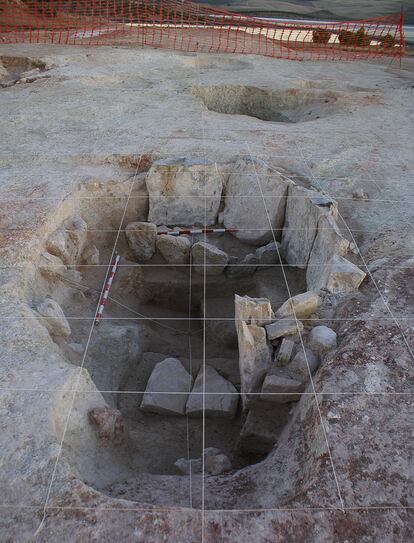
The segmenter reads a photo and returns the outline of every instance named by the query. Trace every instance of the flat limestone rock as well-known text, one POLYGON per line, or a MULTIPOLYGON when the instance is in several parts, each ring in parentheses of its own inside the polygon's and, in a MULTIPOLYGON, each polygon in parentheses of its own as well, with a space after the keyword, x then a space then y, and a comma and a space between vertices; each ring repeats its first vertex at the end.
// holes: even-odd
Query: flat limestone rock
POLYGON ((193 380, 189 373, 187 372, 179 360, 174 358, 167 358, 155 366, 148 381, 145 393, 140 408, 145 411, 161 414, 178 415, 184 415, 189 391, 193 380))
POLYGON ((189 256, 191 247, 191 242, 186 236, 160 235, 156 242, 156 247, 168 264, 187 264, 189 260, 189 256))
POLYGON ((228 263, 229 259, 228 255, 223 251, 210 244, 203 242, 196 242, 192 248, 192 256, 194 267, 194 271, 199 274, 203 275, 205 270, 205 274, 210 276, 219 275, 223 272, 228 263))
POLYGON ((266 325, 265 327, 268 339, 271 341, 287 336, 296 334, 303 331, 303 324, 299 321, 294 320, 296 319, 283 318, 285 319, 280 319, 273 323, 266 325))
POLYGON ((331 260, 329 269, 325 285, 325 289, 332 293, 348 293, 356 291, 366 276, 366 273, 354 264, 346 259, 338 255, 334 255, 331 260))
POLYGON ((236 327, 243 321, 248 324, 255 324, 259 326, 262 326, 269 323, 273 320, 274 316, 269 299, 265 298, 251 298, 248 296, 240 296, 236 294, 235 297, 235 315, 236 327))
POLYGON ((129 247, 130 247, 139 263, 146 262, 151 259, 155 252, 155 246, 157 235, 157 229, 155 224, 148 222, 133 222, 126 225, 125 233, 129 247))
POLYGON ((71 334, 71 329, 62 309, 57 302, 50 298, 46 298, 44 301, 37 305, 36 310, 41 317, 42 322, 48 330, 51 336, 55 338, 68 338, 71 334))
POLYGON ((292 183, 257 160, 253 160, 249 159, 241 159, 231 166, 231 172, 226 185, 226 199, 223 214, 224 227, 240 229, 232 234, 242 241, 257 246, 272 240, 272 228, 277 231, 282 228, 285 215, 286 198, 289 185, 292 183), (249 213, 246 213, 246 197, 249 197, 249 213))
POLYGON ((146 183, 149 196, 149 221, 159 225, 182 225, 187 226, 197 224, 215 224, 220 204, 224 178, 218 171, 213 161, 194 158, 178 158, 155 161, 151 167, 146 178, 146 183))
POLYGON ((343 237, 333 217, 324 217, 319 221, 318 232, 310 256, 306 273, 307 289, 318 292, 321 289, 326 288, 330 271, 332 258, 336 255, 340 256, 345 255, 349 248, 349 241, 343 237))
POLYGON ((261 400, 273 403, 287 403, 299 400, 303 389, 303 385, 302 381, 292 378, 287 375, 275 374, 267 375, 263 383, 261 400))
POLYGON ((206 417, 207 416, 226 417, 233 418, 236 412, 239 398, 239 394, 232 384, 221 376, 215 369, 206 364, 204 372, 201 368, 194 383, 194 386, 188 398, 186 406, 186 414, 193 416, 202 416, 204 407, 206 417), (206 394, 203 402, 203 391, 215 394, 206 394), (205 386, 203 390, 203 381, 205 373, 205 386))
POLYGON ((276 317, 283 318, 295 315, 299 319, 306 318, 313 314, 317 309, 320 302, 320 296, 315 292, 309 291, 289 298, 276 312, 276 317))
POLYGON ((337 212, 336 204, 332 201, 332 205, 316 205, 321 195, 317 192, 292 184, 289 188, 286 210, 286 216, 283 228, 281 247, 282 254, 289 265, 300 268, 305 269, 308 264, 315 238, 317 234, 319 222, 322 217, 330 215, 336 216, 337 212))

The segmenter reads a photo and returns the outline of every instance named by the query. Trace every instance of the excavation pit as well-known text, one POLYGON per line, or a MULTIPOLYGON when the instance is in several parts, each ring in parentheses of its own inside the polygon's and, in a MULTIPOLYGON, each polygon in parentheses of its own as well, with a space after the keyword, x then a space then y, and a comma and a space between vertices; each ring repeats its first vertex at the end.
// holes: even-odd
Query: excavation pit
MULTIPOLYGON (((65 455, 82 481, 109 496, 162 506, 189 506, 188 490, 191 486, 191 507, 200 507, 202 471, 214 488, 217 476, 224 477, 224 487, 205 499, 205 508, 222 506, 249 470, 270 458, 283 431, 296 416, 298 403, 320 361, 310 350, 313 323, 306 318, 316 311, 322 299, 317 293, 322 289, 332 293, 351 291, 364 275, 354 264, 344 258, 349 246, 336 224, 337 204, 327 196, 299 185, 257 159, 242 157, 222 165, 192 156, 152 161, 146 156, 145 170, 135 174, 131 192, 130 181, 86 184, 57 213, 39 261, 33 307, 68 361, 86 371, 79 392, 81 425, 65 439, 65 455), (100 325, 95 327, 85 347, 109 264, 114 263, 114 250, 121 256, 100 325), (298 321, 286 301, 293 297, 298 321), (202 217, 208 216, 208 232, 203 231, 202 217)), ((138 171, 135 161, 121 161, 125 167, 138 171)), ((59 403, 55 415, 57 429, 61 425, 59 403)), ((336 334, 328 329, 328 341, 336 334)))
POLYGON ((47 71, 50 67, 47 63, 35 58, 6 56, 0 56, 0 87, 8 87, 18 83, 29 83, 39 78, 43 72, 47 71))
POLYGON ((332 115, 340 111, 338 104, 338 95, 332 92, 299 89, 275 90, 243 85, 233 85, 211 86, 194 86, 192 90, 193 95, 199 98, 209 111, 232 115, 243 115, 253 117, 265 121, 284 123, 296 123, 315 120, 332 115))

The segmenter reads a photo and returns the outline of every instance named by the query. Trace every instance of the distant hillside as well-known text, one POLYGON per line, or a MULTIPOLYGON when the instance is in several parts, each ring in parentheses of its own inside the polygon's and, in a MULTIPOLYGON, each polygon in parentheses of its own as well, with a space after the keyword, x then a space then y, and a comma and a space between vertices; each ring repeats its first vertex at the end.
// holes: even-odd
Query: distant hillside
POLYGON ((201 4, 233 11, 260 15, 260 14, 278 17, 291 18, 305 18, 345 20, 354 20, 367 18, 399 12, 402 6, 404 7, 405 19, 406 24, 414 24, 414 0, 286 0, 198 0, 201 4))

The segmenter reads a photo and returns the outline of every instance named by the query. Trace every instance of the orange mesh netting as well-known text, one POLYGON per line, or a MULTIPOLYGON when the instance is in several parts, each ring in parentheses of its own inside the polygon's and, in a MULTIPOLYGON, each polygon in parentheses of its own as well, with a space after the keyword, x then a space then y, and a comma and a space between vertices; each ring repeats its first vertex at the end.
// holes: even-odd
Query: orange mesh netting
POLYGON ((0 28, 3 43, 33 43, 77 45, 133 45, 159 47, 190 52, 257 54, 278 58, 328 60, 370 59, 376 57, 400 57, 404 51, 403 20, 402 14, 380 17, 363 21, 313 24, 260 19, 209 8, 184 0, 2 0, 0 15, 0 28))

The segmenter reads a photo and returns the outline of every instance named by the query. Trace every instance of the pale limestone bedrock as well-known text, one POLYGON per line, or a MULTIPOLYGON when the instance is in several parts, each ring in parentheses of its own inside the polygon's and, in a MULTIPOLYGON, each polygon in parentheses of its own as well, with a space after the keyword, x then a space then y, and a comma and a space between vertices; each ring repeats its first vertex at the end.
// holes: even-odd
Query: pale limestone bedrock
POLYGON ((48 330, 51 336, 55 338, 68 338, 71 334, 71 329, 62 309, 57 302, 50 298, 47 298, 36 306, 36 311, 41 317, 41 321, 48 330))
POLYGON ((49 253, 58 257, 66 264, 75 264, 81 256, 86 242, 87 234, 87 223, 80 217, 74 216, 65 220, 61 226, 50 235, 46 242, 46 248, 49 253))

